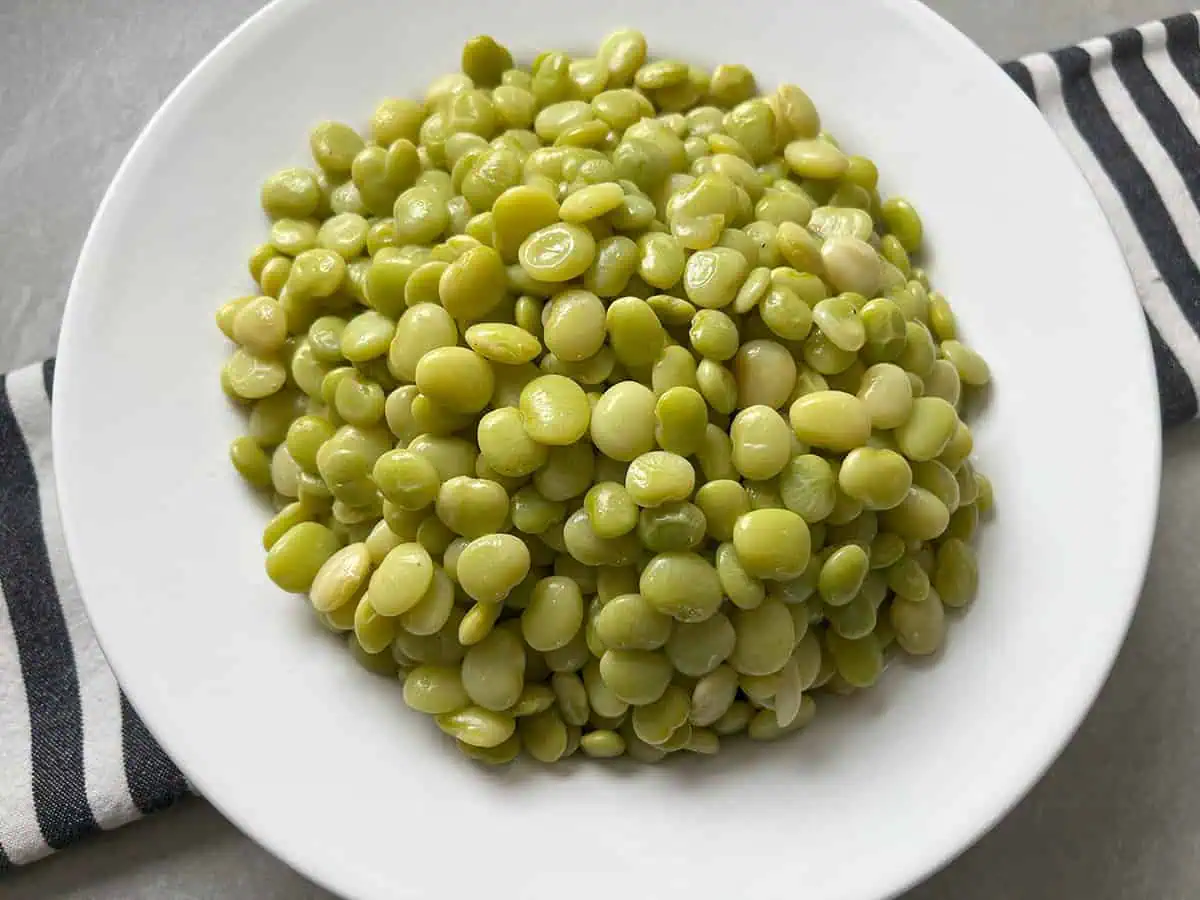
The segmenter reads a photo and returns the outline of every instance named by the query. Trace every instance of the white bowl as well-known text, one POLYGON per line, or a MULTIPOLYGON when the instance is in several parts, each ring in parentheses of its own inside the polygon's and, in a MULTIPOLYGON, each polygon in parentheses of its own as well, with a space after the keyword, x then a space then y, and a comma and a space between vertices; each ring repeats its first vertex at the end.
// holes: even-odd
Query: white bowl
POLYGON ((251 836, 317 882, 352 898, 466 896, 608 900, 616 890, 648 898, 744 897, 864 900, 899 893, 972 843, 1028 789, 1069 739, 1105 678, 1133 611, 1149 553, 1159 474, 1158 410, 1145 326, 1118 248, 1086 184, 1031 105, 980 50, 921 5, 903 0, 773 0, 568 3, 544 0, 420 4, 383 0, 278 0, 243 26, 187 78, 140 137, 105 198, 82 253, 66 313, 57 378, 54 432, 63 518, 76 573, 102 645, 135 706, 199 790, 251 836), (913 197, 926 218, 936 282, 952 299, 969 339, 992 361, 995 390, 977 429, 977 461, 994 480, 999 515, 983 532, 981 593, 931 665, 894 665, 876 689, 822 708, 806 733, 775 745, 736 745, 716 758, 650 768, 587 764, 485 771, 460 757, 424 718, 405 709, 397 684, 368 676, 314 624, 302 601, 278 592, 264 575, 260 533, 266 515, 230 471, 225 447, 241 426, 216 383, 226 346, 211 321, 217 304, 248 289, 245 256, 266 232, 256 195, 265 173, 305 161, 308 127, 327 116, 362 123, 381 96, 414 91, 456 65, 464 38, 490 32, 525 55, 549 46, 584 52, 615 26, 642 28, 658 54, 751 64, 764 86, 794 80, 815 95, 827 125, 845 144, 879 161, 884 189, 913 197))

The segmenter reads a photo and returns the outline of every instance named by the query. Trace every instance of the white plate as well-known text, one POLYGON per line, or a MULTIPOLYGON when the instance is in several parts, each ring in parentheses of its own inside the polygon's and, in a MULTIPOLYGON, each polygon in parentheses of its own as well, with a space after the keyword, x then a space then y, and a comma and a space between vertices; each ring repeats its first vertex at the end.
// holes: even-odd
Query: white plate
POLYGON ((730 897, 866 900, 898 892, 963 850, 1028 789, 1070 737, 1106 676, 1136 603, 1151 540, 1159 472, 1158 408, 1144 323, 1117 246, 1083 180, 1032 107, 982 53, 926 8, 901 0, 737 0, 401 3, 396 0, 280 0, 256 15, 185 80, 148 127, 110 187, 85 246, 68 303, 57 378, 54 430, 63 518, 77 576, 104 649, 137 709, 199 789, 249 834, 312 879, 352 898, 611 898, 615 890, 657 900, 730 897), (264 576, 260 536, 264 514, 231 472, 225 452, 240 423, 216 384, 226 346, 212 325, 215 306, 249 288, 244 259, 266 231, 256 200, 261 178, 285 164, 305 164, 307 128, 326 116, 362 123, 380 96, 413 91, 456 64, 463 39, 488 31, 523 53, 554 46, 583 52, 614 26, 641 27, 656 52, 706 63, 746 61, 766 85, 792 80, 810 89, 835 135, 880 162, 884 189, 915 198, 936 252, 935 279, 953 300, 969 338, 992 362, 996 390, 977 436, 977 460, 994 481, 1000 513, 983 538, 981 594, 933 665, 896 665, 877 688, 848 702, 826 703, 805 735, 773 746, 738 746, 716 758, 650 769, 593 764, 487 772, 467 762, 421 717, 407 711, 394 684, 366 676, 313 622, 302 601, 279 593, 264 576))

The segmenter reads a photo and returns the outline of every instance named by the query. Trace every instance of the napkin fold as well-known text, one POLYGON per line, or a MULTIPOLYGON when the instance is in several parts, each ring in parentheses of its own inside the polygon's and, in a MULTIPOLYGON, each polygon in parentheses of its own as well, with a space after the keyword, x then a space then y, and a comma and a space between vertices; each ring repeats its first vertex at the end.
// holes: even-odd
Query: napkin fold
MULTIPOLYGON (((50 425, 54 364, 53 360, 0 377, 0 869, 31 862, 99 830, 107 830, 172 804, 189 791, 185 778, 157 744, 122 693, 106 663, 88 623, 63 545, 53 476, 50 425)), ((1091 184, 1124 251, 1148 319, 1165 426, 1196 418, 1200 379, 1200 55, 1200 18, 1187 13, 1051 52, 1034 54, 1003 66, 1019 87, 1038 105, 1091 184)))

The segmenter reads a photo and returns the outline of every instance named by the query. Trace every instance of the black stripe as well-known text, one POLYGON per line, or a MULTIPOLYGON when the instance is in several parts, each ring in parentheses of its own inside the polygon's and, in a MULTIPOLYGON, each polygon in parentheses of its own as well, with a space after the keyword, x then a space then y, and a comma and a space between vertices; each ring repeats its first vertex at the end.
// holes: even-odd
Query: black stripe
POLYGON ((1160 398, 1160 411, 1163 424, 1169 426, 1180 424, 1196 417, 1199 408, 1194 388, 1175 355, 1162 339, 1153 323, 1148 321, 1148 329, 1154 359, 1160 398))
MULTIPOLYGON (((1145 62, 1143 36, 1136 29, 1128 29, 1112 35, 1113 55, 1113 67, 1183 180, 1194 207, 1191 212, 1194 218, 1200 205, 1200 146, 1175 106, 1163 90, 1145 62)), ((1186 297, 1175 296, 1193 328, 1200 328, 1200 296, 1193 295, 1186 297)))
POLYGON ((1061 73, 1063 99, 1070 117, 1120 195, 1162 278, 1177 303, 1191 322, 1200 322, 1200 272, 1187 250, 1156 188, 1124 137, 1114 123, 1090 76, 1091 57, 1080 47, 1070 47, 1051 54, 1061 73))
POLYGON ((122 736, 125 771, 132 801, 141 813, 148 814, 171 806, 187 793, 187 785, 183 775, 154 739, 122 691, 121 696, 122 736))
POLYGON ((1036 103, 1036 90, 1031 74, 1025 64, 1019 61, 1004 63, 1002 67, 1027 97, 1036 103))
MULTIPOLYGON (((1166 94, 1145 62, 1144 37, 1135 29, 1126 29, 1111 36, 1113 50, 1112 59, 1114 69, 1183 180, 1194 207, 1200 208, 1200 168, 1196 165, 1200 157, 1200 146, 1174 104, 1166 94)), ((1184 297, 1176 294, 1175 298, 1193 328, 1200 328, 1200 295, 1194 294, 1184 297)), ((1194 25, 1197 20, 1189 16, 1194 25)))
POLYGON ((86 796, 83 761, 83 735, 80 693, 72 647, 56 590, 44 540, 36 473, 3 384, 0 378, 0 581, 7 601, 26 690, 31 732, 32 790, 38 822, 45 840, 57 850, 98 829, 86 796))
POLYGON ((48 401, 53 401, 53 385, 56 361, 54 357, 44 361, 42 365, 43 384, 48 401))
POLYGON ((1200 25, 1194 15, 1185 14, 1162 20, 1167 34, 1166 47, 1167 53, 1187 83, 1200 95, 1200 54, 1196 53, 1200 45, 1200 25))
POLYGON ((0 844, 0 873, 6 872, 11 866, 11 861, 4 849, 2 844, 0 844))

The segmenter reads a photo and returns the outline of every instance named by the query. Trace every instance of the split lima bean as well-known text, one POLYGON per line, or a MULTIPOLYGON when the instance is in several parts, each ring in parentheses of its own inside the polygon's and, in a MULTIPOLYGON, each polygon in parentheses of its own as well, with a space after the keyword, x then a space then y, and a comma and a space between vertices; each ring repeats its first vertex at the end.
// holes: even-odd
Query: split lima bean
POLYGON ((711 754, 735 734, 772 741, 807 724, 823 691, 860 691, 877 681, 889 653, 934 654, 946 636, 945 608, 972 604, 981 580, 972 536, 992 514, 995 491, 970 458, 975 440, 963 416, 987 389, 992 371, 923 267, 927 230, 911 200, 881 194, 878 168, 824 131, 817 104, 796 84, 763 90, 748 67, 730 62, 708 71, 682 60, 653 58, 637 30, 608 34, 588 58, 549 52, 523 61, 486 34, 462 47, 461 70, 434 81, 423 97, 383 99, 364 133, 334 120, 317 123, 308 140, 313 162, 268 176, 258 198, 269 224, 247 267, 255 285, 217 311, 217 327, 235 345, 220 373, 221 388, 250 420, 228 451, 235 470, 279 510, 263 531, 267 574, 284 591, 308 595, 315 613, 371 671, 401 677, 405 703, 428 716, 473 760, 502 765, 521 754, 548 763, 575 754, 655 761, 672 752, 711 754))

